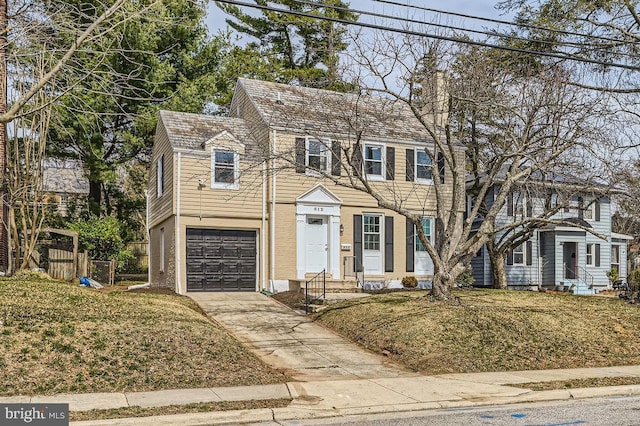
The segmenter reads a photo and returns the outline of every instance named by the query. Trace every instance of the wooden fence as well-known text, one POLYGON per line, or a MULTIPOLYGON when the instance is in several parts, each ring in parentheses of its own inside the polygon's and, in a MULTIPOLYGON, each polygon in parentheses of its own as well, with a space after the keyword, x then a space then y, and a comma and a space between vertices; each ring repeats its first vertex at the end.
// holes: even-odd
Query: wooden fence
POLYGON ((138 242, 132 242, 127 245, 127 248, 134 254, 134 259, 128 261, 125 270, 131 270, 144 271, 148 269, 149 259, 149 246, 148 242, 144 241, 138 242))
POLYGON ((47 272, 53 279, 71 280, 77 276, 88 276, 88 252, 78 252, 77 267, 77 273, 74 269, 74 259, 73 252, 59 249, 49 248, 48 251, 48 268, 47 272))

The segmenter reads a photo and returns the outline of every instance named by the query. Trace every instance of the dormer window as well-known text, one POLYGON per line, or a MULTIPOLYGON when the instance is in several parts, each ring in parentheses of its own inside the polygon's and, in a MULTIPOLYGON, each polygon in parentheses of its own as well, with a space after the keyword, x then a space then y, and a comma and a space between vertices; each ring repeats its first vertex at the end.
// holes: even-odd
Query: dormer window
POLYGON ((212 152, 211 156, 212 162, 212 169, 211 188, 224 189, 238 189, 238 180, 239 176, 238 165, 238 154, 230 150, 221 148, 212 148, 212 152))

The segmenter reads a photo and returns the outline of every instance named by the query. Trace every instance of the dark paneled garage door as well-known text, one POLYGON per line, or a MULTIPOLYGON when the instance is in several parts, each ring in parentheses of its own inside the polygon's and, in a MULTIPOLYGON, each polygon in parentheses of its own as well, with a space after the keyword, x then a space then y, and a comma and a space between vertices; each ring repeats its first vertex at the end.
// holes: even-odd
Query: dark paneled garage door
POLYGON ((255 291, 256 285, 256 231, 203 229, 187 228, 186 247, 187 279, 187 291, 255 291))

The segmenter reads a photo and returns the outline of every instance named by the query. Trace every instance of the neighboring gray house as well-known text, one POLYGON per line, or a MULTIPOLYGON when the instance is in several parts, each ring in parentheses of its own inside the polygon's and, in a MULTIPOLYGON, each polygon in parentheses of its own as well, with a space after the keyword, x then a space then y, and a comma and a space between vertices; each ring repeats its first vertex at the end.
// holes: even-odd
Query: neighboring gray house
POLYGON ((86 198, 89 192, 89 183, 84 173, 82 165, 79 161, 66 159, 57 159, 49 158, 44 161, 43 176, 43 192, 50 194, 50 200, 58 204, 58 211, 61 215, 66 216, 67 212, 68 203, 75 198, 86 198))
MULTIPOLYGON (((627 243, 632 237, 612 232, 612 212, 609 198, 592 192, 577 191, 573 184, 571 194, 561 192, 562 184, 546 187, 542 190, 512 192, 496 220, 496 226, 500 227, 527 217, 539 217, 546 211, 558 211, 549 218, 563 223, 548 224, 534 231, 530 239, 514 248, 507 256, 506 269, 509 288, 519 288, 534 286, 569 291, 579 294, 590 294, 611 287, 607 272, 616 269, 621 279, 626 281, 627 272, 627 243)), ((476 286, 492 286, 492 269, 486 246, 476 254, 471 263, 476 286)), ((490 205, 497 192, 490 191, 486 202, 490 205)))

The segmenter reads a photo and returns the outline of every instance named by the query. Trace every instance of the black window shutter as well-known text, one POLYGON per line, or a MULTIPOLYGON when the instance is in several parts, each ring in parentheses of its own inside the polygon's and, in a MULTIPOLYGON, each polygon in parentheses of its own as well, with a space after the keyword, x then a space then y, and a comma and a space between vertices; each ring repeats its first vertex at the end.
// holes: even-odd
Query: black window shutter
POLYGON ((385 234, 385 272, 393 272, 394 268, 394 228, 393 226, 394 222, 393 217, 389 216, 385 216, 385 226, 384 230, 385 234))
POLYGON ((533 215, 533 206, 532 202, 531 197, 527 197, 526 204, 526 217, 532 217, 533 215))
POLYGON ((295 138, 295 171, 298 173, 305 173, 305 142, 305 138, 295 138))
POLYGON ((600 220, 601 209, 599 200, 596 200, 595 203, 595 221, 600 221, 601 219, 600 220))
POLYGON ((595 266, 598 267, 600 266, 600 260, 601 254, 600 256, 601 249, 600 244, 595 244, 595 266))
POLYGON ((526 244, 526 265, 531 266, 532 264, 532 254, 533 248, 532 241, 527 241, 526 244))
POLYGON ((406 272, 414 272, 414 239, 415 237, 414 232, 415 228, 413 222, 408 219, 406 221, 406 272))
POLYGON ((332 141, 331 147, 332 153, 332 158, 331 171, 332 175, 337 176, 341 176, 341 146, 339 141, 332 141))
POLYGON ((413 181, 415 180, 414 175, 414 171, 415 167, 414 164, 414 159, 415 151, 412 149, 406 149, 406 181, 413 181))
POLYGON ((513 199, 514 195, 513 192, 509 192, 507 196, 507 216, 513 216, 514 214, 514 208, 513 199))
POLYGON ((354 145, 353 150, 352 157, 352 161, 354 176, 358 177, 362 175, 363 170, 362 169, 363 158, 362 153, 362 146, 358 143, 354 145))
POLYGON ((354 254, 356 261, 355 268, 357 272, 362 272, 363 258, 363 246, 362 242, 363 238, 363 220, 362 215, 353 215, 353 246, 354 254))
POLYGON ((507 265, 513 265, 513 253, 510 249, 507 255, 507 265))
POLYGON ((395 174, 395 148, 391 147, 387 147, 386 150, 386 179, 389 180, 394 180, 395 174))
POLYGON ((445 181, 445 160, 444 155, 440 152, 438 152, 437 161, 438 167, 438 171, 440 178, 440 183, 444 183, 445 181))

